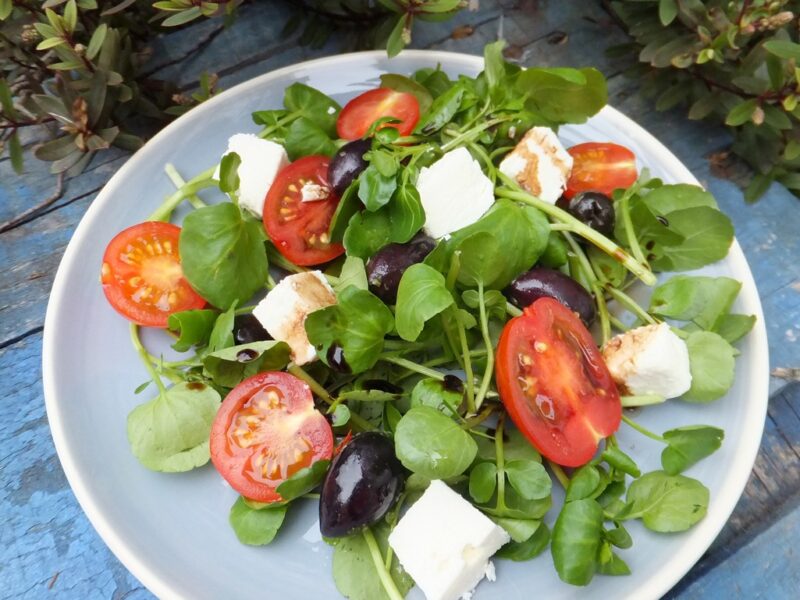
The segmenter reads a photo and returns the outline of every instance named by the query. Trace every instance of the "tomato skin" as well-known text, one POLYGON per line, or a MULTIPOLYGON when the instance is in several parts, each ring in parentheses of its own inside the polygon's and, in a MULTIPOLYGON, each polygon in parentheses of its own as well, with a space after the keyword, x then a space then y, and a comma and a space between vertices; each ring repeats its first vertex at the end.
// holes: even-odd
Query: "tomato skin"
POLYGON ((180 263, 178 244, 181 228, 168 222, 148 221, 130 227, 118 233, 109 243, 104 254, 100 278, 104 294, 114 309, 131 322, 144 326, 166 328, 169 315, 179 311, 204 308, 206 301, 192 289, 184 277, 180 263))
POLYGON ((558 464, 569 467, 581 466, 592 459, 602 438, 609 436, 620 426, 621 406, 618 390, 591 335, 576 315, 553 298, 541 298, 525 309, 523 315, 510 320, 502 332, 497 350, 496 377, 500 398, 515 424, 542 455, 558 464))
POLYGON ((374 122, 382 117, 392 117, 399 119, 401 123, 383 125, 386 127, 392 127, 397 129, 401 136, 407 136, 413 131, 420 117, 419 104, 415 96, 409 93, 397 91, 389 88, 377 88, 363 93, 348 102, 342 110, 337 121, 337 134, 344 140, 355 140, 365 136, 374 122))
POLYGON ((227 395, 216 416, 210 433, 210 452, 212 462, 223 478, 241 495, 255 501, 269 503, 283 501, 275 488, 297 471, 320 460, 330 460, 333 452, 333 435, 331 427, 323 415, 314 408, 313 396, 307 384, 290 374, 282 372, 263 372, 244 380, 227 395))
POLYGON ((590 191, 600 192, 610 197, 615 189, 630 187, 637 180, 636 159, 634 153, 626 147, 612 143, 589 142, 576 145, 568 149, 569 154, 573 157, 573 167, 563 196, 569 199, 579 192, 590 191))
POLYGON ((263 221, 266 232, 281 254, 296 265, 309 266, 325 263, 343 254, 345 250, 341 244, 328 242, 328 232, 331 221, 340 200, 328 183, 327 174, 330 160, 327 156, 314 155, 299 159, 281 170, 276 177, 266 196, 263 213, 263 221), (330 194, 326 199, 307 202, 301 201, 301 189, 305 181, 328 188, 330 194))

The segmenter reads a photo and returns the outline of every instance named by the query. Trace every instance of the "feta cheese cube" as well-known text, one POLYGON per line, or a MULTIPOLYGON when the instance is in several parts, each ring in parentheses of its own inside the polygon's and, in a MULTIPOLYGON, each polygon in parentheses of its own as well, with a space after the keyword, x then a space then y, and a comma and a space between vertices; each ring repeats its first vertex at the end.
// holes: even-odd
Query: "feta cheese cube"
MULTIPOLYGON (((279 171, 289 164, 288 157, 283 147, 279 144, 272 141, 262 139, 252 134, 237 134, 229 138, 227 150, 223 155, 233 152, 239 155, 241 162, 238 169, 240 185, 238 193, 239 205, 261 218, 263 211, 263 206, 267 193, 279 171)), ((219 179, 219 166, 214 174, 214 179, 219 179)))
POLYGON ((271 336, 276 340, 286 342, 291 348, 292 359, 298 366, 313 361, 316 357, 314 346, 310 344, 304 326, 306 316, 314 311, 336 303, 336 294, 320 271, 310 271, 287 276, 281 280, 253 310, 253 314, 271 336))
POLYGON ((426 217, 424 229, 429 236, 439 239, 478 220, 494 203, 494 187, 491 181, 483 172, 478 162, 473 159, 466 148, 462 147, 449 152, 429 167, 421 169, 416 185, 426 217))
POLYGON ((506 156, 499 165, 499 171, 516 180, 521 187, 548 203, 555 204, 565 189, 573 164, 573 158, 564 148, 553 131, 546 127, 533 127, 524 136, 515 149, 506 156))
POLYGON ((684 341, 673 332, 667 323, 661 323, 636 328, 613 338, 603 348, 602 354, 612 376, 623 392, 633 395, 656 395, 666 398, 678 397, 690 389, 692 380, 688 350, 684 341))
POLYGON ((410 507, 389 536, 389 543, 403 567, 424 592, 428 600, 455 600, 470 592, 486 575, 495 573, 489 566, 489 559, 499 548, 511 539, 506 532, 441 481, 437 480, 432 482, 418 501, 410 507))

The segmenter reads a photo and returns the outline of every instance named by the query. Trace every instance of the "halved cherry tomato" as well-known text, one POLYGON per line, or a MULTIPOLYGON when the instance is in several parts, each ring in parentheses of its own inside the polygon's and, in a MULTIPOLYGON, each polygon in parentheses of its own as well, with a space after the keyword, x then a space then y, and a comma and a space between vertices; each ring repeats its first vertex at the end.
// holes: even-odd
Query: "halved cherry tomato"
POLYGON ((408 135, 414 130, 420 116, 419 103, 414 95, 386 88, 378 88, 361 94, 346 104, 339 116, 337 122, 337 133, 342 139, 349 140, 359 139, 367 133, 374 122, 385 117, 390 117, 400 120, 400 123, 388 124, 383 126, 396 128, 402 137, 408 135))
POLYGON ((345 252, 344 247, 338 243, 331 244, 328 233, 331 221, 339 202, 339 198, 328 184, 327 175, 329 161, 328 157, 315 155, 302 158, 292 163, 279 172, 266 196, 263 213, 263 222, 268 235, 282 255, 295 264, 305 266, 320 264, 331 260, 345 252), (329 193, 326 199, 302 202, 302 187, 307 184, 322 186, 329 193))
POLYGON ((579 144, 568 149, 569 154, 573 157, 574 162, 564 195, 568 198, 572 198, 577 193, 585 191, 597 191, 609 196, 616 189, 630 187, 636 180, 638 175, 633 152, 627 148, 613 143, 603 143, 592 142, 579 144))
POLYGON ((593 458, 600 440, 616 431, 621 419, 621 404, 617 388, 590 333, 576 315, 555 299, 541 298, 525 309, 524 314, 509 321, 502 332, 498 347, 496 369, 498 390, 502 401, 517 427, 544 456, 558 464, 570 467, 581 466, 593 458))
POLYGON ((227 395, 214 420, 210 436, 210 454, 214 466, 231 487, 245 497, 260 502, 268 503, 282 501, 275 488, 293 474, 319 460, 332 458, 333 433, 325 417, 315 409, 312 394, 307 384, 292 375, 282 372, 263 372, 244 380, 227 395))
POLYGON ((127 319, 139 325, 165 328, 170 314, 181 311, 202 308, 207 302, 193 290, 184 277, 180 261, 178 242, 181 228, 166 222, 151 221, 138 224, 124 230, 116 235, 106 248, 101 269, 101 283, 105 294, 112 307, 127 319))

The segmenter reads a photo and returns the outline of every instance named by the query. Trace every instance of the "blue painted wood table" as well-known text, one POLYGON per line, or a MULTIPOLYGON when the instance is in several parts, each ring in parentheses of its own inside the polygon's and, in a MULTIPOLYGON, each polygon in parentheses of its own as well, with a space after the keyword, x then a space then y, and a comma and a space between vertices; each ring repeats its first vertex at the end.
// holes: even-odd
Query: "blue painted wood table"
MULTIPOLYGON (((77 224, 98 191, 129 157, 114 149, 99 156, 82 175, 65 181, 63 196, 44 211, 0 234, 0 367, 5 392, 0 405, 0 517, 0 598, 151 598, 149 592, 115 559, 94 531, 73 497, 53 449, 43 405, 40 359, 44 313, 52 280, 64 249, 77 224)), ((479 53, 485 43, 503 35, 523 65, 592 65, 604 71, 610 83, 610 102, 659 137, 708 187, 734 221, 738 237, 753 270, 766 314, 772 367, 800 367, 800 203, 784 189, 774 184, 759 204, 745 205, 740 189, 714 166, 730 140, 723 129, 687 120, 681 112, 655 113, 652 102, 640 96, 637 84, 621 74, 628 63, 604 57, 604 47, 625 41, 625 35, 596 2, 482 1, 479 12, 465 12, 449 23, 432 24, 417 31, 413 47, 479 53)), ((800 535, 800 384, 774 379, 764 439, 752 476, 731 520, 706 555, 669 595, 682 598, 800 598, 800 556, 793 544, 800 535)), ((334 36, 325 47, 312 51, 278 35, 286 14, 278 2, 246 4, 235 27, 225 30, 219 22, 205 21, 156 40, 150 69, 190 91, 203 70, 218 73, 225 88, 272 69, 312 57, 337 53, 343 40, 334 36)), ((26 140, 26 173, 16 177, 6 159, 0 160, 0 223, 6 222, 51 193, 55 180, 29 154, 37 140, 35 133, 26 140)))

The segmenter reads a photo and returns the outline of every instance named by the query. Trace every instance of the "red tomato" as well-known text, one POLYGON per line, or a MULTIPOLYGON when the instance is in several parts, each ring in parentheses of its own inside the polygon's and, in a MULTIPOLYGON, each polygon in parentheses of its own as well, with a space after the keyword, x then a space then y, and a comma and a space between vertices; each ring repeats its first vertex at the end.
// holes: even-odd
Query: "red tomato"
POLYGON ((328 157, 315 155, 302 158, 292 163, 279 172, 266 196, 263 213, 263 222, 268 235, 282 255, 295 264, 305 266, 320 264, 331 260, 344 253, 344 246, 330 243, 328 232, 332 218, 339 203, 339 199, 328 184, 327 175, 329 161, 328 157), (316 184, 327 188, 329 194, 327 199, 303 202, 301 198, 301 189, 306 183, 316 184))
POLYGON ((104 293, 114 309, 127 319, 139 325, 165 328, 170 314, 185 310, 202 308, 207 303, 189 285, 183 275, 179 255, 178 242, 181 229, 177 226, 166 222, 151 221, 135 225, 117 234, 106 247, 101 270, 101 281, 104 293))
POLYGON ((374 122, 385 117, 394 117, 402 122, 383 126, 397 128, 401 136, 409 135, 414 129, 420 117, 419 103, 414 95, 386 88, 378 88, 361 94, 346 104, 339 116, 337 122, 337 133, 342 139, 353 140, 361 138, 367 133, 374 122))
POLYGON ((635 163, 635 156, 631 150, 616 144, 591 142, 576 145, 567 150, 574 160, 573 166, 564 195, 568 198, 572 198, 577 193, 585 191, 597 191, 610 196, 615 189, 630 187, 636 180, 638 175, 635 163))
POLYGON ((312 394, 307 384, 290 374, 282 372, 263 372, 248 378, 235 387, 224 400, 215 418, 210 435, 210 454, 214 466, 231 487, 245 497, 260 502, 270 503, 283 500, 276 491, 277 486, 295 473, 319 460, 332 458, 333 433, 325 417, 315 409, 312 394))
POLYGON ((544 456, 558 464, 570 467, 581 466, 593 458, 600 440, 616 431, 621 419, 621 404, 617 388, 590 333, 576 315, 555 299, 542 297, 525 309, 524 314, 509 321, 501 334, 497 353, 496 376, 500 397, 517 427, 544 456))

